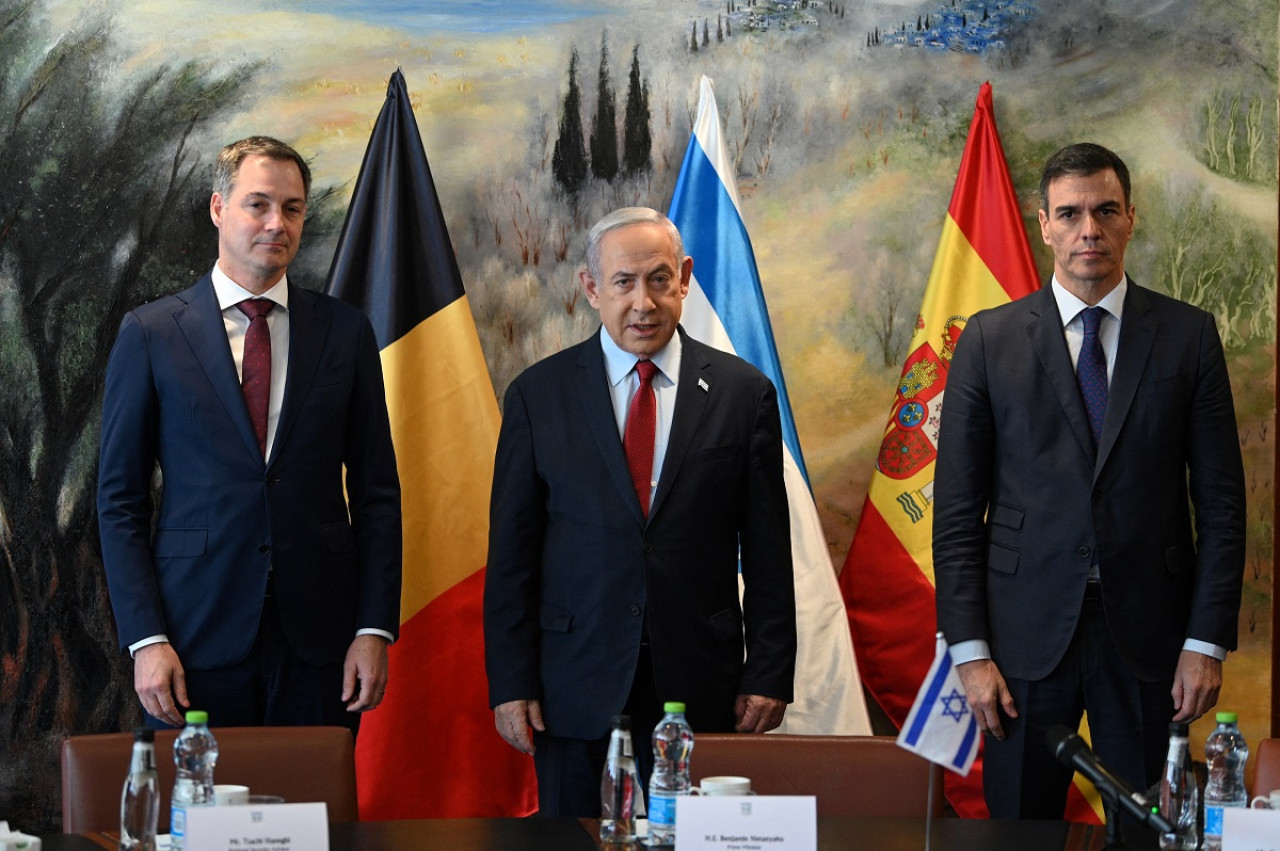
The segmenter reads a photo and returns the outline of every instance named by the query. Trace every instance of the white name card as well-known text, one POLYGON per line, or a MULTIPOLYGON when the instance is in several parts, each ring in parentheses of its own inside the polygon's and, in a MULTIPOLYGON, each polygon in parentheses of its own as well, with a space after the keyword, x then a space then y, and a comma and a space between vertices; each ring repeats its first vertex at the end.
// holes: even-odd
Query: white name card
POLYGON ((186 815, 185 851, 314 851, 328 848, 328 830, 327 807, 325 803, 299 803, 295 804, 242 805, 189 808, 186 815))
POLYGON ((1223 838, 1222 851, 1280 851, 1280 810, 1272 810, 1237 808, 1224 808, 1223 838))
POLYGON ((814 796, 747 796, 692 796, 679 798, 676 807, 676 851, 817 851, 816 800, 814 796))

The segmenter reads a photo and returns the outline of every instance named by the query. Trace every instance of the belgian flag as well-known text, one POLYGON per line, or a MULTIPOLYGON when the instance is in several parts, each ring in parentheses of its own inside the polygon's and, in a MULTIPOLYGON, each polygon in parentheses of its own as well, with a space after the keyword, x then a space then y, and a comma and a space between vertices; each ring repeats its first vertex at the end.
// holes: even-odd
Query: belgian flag
POLYGON ((499 420, 496 400, 402 73, 398 69, 389 80, 386 100, 373 129, 329 275, 326 292, 363 309, 371 320, 380 350, 402 494, 404 566, 400 637, 391 647, 387 700, 363 718, 356 753, 361 818, 388 819, 527 815, 537 807, 532 761, 508 746, 495 730, 485 680, 481 605, 488 530, 488 506, 499 420))

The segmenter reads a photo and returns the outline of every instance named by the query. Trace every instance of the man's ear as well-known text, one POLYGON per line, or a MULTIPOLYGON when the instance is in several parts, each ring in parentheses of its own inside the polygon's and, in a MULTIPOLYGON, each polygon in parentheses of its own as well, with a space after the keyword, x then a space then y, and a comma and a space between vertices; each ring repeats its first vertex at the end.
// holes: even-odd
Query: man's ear
POLYGON ((590 305, 595 309, 599 310, 599 297, 597 285, 594 278, 588 269, 581 269, 579 275, 581 285, 590 305))

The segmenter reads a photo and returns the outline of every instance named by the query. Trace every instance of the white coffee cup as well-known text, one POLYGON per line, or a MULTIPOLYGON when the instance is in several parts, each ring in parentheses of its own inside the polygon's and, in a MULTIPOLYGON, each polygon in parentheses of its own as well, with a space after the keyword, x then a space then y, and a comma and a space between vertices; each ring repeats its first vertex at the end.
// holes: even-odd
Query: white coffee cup
POLYGON ((243 805, 248 803, 250 790, 246 785, 214 784, 214 801, 216 806, 226 806, 243 805))
POLYGON ((704 796, 721 796, 752 795, 750 778, 739 776, 710 776, 702 779, 698 787, 693 790, 696 794, 704 796))
POLYGON ((1267 809, 1280 811, 1280 789, 1272 790, 1269 794, 1255 796, 1250 803, 1251 808, 1256 809, 1267 809))

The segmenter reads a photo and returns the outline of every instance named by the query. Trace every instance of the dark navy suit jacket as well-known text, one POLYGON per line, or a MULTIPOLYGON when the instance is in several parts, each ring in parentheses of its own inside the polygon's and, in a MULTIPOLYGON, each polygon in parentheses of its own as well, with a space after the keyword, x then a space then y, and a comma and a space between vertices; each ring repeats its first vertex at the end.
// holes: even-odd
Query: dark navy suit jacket
POLYGON ((539 699, 549 734, 591 740, 605 735, 630 692, 646 616, 658 699, 685 701, 691 726, 702 731, 732 731, 737 693, 792 699, 796 648, 795 613, 788 505, 783 481, 781 429, 775 389, 767 377, 741 359, 691 340, 680 328, 683 350, 671 433, 648 522, 641 512, 621 445, 598 334, 527 369, 507 390, 495 466, 485 598, 485 642, 491 706, 518 699, 539 699), (746 599, 739 603, 739 552, 746 599))
POLYGON ((322 294, 289 287, 290 351, 285 393, 270 458, 264 460, 252 430, 210 275, 192 288, 138 308, 125 317, 109 361, 104 399, 98 502, 103 558, 122 648, 153 634, 166 633, 186 668, 205 670, 232 665, 247 656, 258 629, 269 565, 272 569, 283 633, 294 650, 311 665, 341 663, 358 628, 375 628, 398 634, 401 563, 400 495, 376 342, 369 323, 359 310, 322 294), (162 496, 153 532, 152 483, 157 465, 162 475, 162 496))
POLYGON ((1003 675, 1032 681, 1049 675, 1063 656, 1076 629, 1091 563, 1100 565, 1107 622, 1128 668, 1143 681, 1171 680, 1186 637, 1235 649, 1244 560, 1245 495, 1239 439, 1222 345, 1212 314, 1138 286, 1129 280, 1104 426, 1096 449, 1051 287, 970 318, 959 342, 946 384, 936 471, 933 544, 939 624, 949 643, 985 638, 1003 675))

